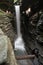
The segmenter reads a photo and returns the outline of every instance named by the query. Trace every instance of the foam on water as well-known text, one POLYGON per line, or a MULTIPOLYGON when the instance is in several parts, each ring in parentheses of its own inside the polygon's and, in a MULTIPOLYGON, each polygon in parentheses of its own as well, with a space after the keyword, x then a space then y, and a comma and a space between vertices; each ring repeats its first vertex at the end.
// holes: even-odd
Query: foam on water
POLYGON ((25 50, 24 43, 24 42, 22 38, 23 37, 18 37, 15 42, 15 49, 21 50, 25 50))

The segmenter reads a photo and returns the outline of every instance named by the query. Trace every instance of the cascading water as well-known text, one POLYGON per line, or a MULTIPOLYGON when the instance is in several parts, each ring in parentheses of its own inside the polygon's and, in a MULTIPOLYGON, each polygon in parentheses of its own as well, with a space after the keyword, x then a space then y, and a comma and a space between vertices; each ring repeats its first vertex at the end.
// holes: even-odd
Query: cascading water
POLYGON ((17 51, 18 49, 21 50, 25 50, 23 38, 22 40, 22 36, 20 30, 20 5, 15 5, 16 18, 17 28, 17 38, 15 42, 14 43, 14 47, 17 51))
MULTIPOLYGON (((15 52, 16 56, 28 55, 27 54, 25 48, 23 38, 22 40, 22 36, 20 30, 20 5, 15 5, 16 18, 17 28, 17 38, 14 43, 14 49, 17 51, 15 52)), ((18 60, 18 63, 21 65, 28 65, 28 64, 27 60, 18 60)))
MULTIPOLYGON (((14 43, 14 50, 16 50, 15 55, 18 56, 27 55, 27 53, 25 47, 24 42, 22 38, 22 36, 20 30, 20 5, 15 5, 16 18, 17 28, 17 38, 14 43)), ((38 63, 34 64, 34 63, 38 61, 35 60, 32 64, 32 61, 30 60, 25 60, 27 59, 23 60, 17 60, 20 65, 29 65, 27 64, 31 65, 35 65, 37 64, 40 65, 38 63)))
POLYGON ((17 29, 17 34, 19 38, 21 36, 20 27, 20 6, 19 5, 15 5, 15 7, 16 17, 17 29))

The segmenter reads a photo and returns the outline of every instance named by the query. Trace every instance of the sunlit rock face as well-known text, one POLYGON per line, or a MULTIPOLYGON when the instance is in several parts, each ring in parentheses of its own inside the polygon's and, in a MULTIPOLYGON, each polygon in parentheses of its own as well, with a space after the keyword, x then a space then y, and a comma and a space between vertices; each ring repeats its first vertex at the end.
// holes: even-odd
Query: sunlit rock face
POLYGON ((0 64, 7 61, 7 52, 8 48, 7 43, 7 38, 3 33, 1 29, 0 30, 0 64))

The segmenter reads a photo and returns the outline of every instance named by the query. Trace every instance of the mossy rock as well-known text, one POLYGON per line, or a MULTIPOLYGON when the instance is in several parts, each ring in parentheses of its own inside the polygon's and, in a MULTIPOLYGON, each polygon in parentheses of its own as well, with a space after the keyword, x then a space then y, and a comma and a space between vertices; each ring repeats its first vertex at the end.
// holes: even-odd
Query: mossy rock
POLYGON ((0 10, 0 27, 6 35, 10 38, 11 42, 15 41, 14 40, 15 35, 13 27, 11 22, 12 20, 12 16, 13 18, 12 14, 6 14, 4 11, 0 10))

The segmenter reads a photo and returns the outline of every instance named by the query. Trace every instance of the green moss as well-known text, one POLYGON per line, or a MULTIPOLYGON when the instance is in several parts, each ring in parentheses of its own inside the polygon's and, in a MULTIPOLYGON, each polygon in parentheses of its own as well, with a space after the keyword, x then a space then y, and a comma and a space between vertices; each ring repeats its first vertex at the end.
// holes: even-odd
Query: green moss
POLYGON ((5 12, 0 9, 0 15, 5 15, 5 12))

